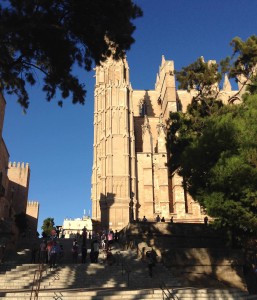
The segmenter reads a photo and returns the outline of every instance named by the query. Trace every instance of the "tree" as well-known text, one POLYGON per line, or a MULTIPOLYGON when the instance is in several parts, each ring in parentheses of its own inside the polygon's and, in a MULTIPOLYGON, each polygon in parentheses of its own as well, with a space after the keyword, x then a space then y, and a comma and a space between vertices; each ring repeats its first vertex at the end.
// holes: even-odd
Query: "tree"
POLYGON ((238 92, 230 98, 230 103, 237 99, 242 90, 247 87, 249 91, 253 93, 257 88, 257 36, 253 35, 244 42, 239 37, 235 37, 230 44, 233 48, 233 54, 218 63, 215 61, 204 62, 203 57, 198 58, 195 62, 179 71, 174 72, 179 83, 179 88, 188 90, 194 90, 195 92, 192 103, 197 101, 201 103, 211 99, 216 101, 220 96, 220 84, 226 73, 228 74, 229 78, 235 79, 241 86, 238 92))
POLYGON ((61 98, 58 105, 62 105, 62 100, 72 95, 72 102, 84 104, 86 91, 84 86, 73 73, 74 66, 78 66, 87 70, 91 70, 93 62, 99 63, 112 55, 117 59, 124 56, 124 50, 128 50, 134 41, 132 34, 136 28, 131 21, 143 15, 141 9, 130 0, 78 0, 74 1, 66 0, 6 0, 4 5, 0 5, 0 91, 16 95, 20 104, 26 110, 29 105, 29 98, 26 84, 34 85, 38 78, 37 70, 42 74, 44 83, 42 90, 46 93, 47 102, 52 100, 60 90, 61 98), (114 53, 111 49, 115 49, 114 53))
POLYGON ((47 218, 43 221, 43 224, 41 228, 44 234, 45 232, 46 236, 48 236, 52 233, 51 232, 54 228, 55 223, 54 222, 54 218, 49 218, 51 217, 47 218))
POLYGON ((256 77, 255 71, 256 59, 253 54, 257 48, 257 38, 253 37, 248 39, 246 43, 240 44, 241 49, 247 48, 249 61, 244 60, 244 72, 247 66, 249 72, 240 73, 241 64, 244 53, 237 49, 238 55, 231 64, 227 58, 222 67, 229 72, 230 77, 245 78, 241 84, 247 86, 248 90, 242 98, 241 104, 233 105, 224 105, 219 99, 218 89, 214 90, 215 83, 214 78, 222 78, 222 71, 216 63, 208 70, 209 65, 200 60, 186 68, 179 74, 178 78, 182 83, 182 87, 198 87, 192 102, 188 107, 186 113, 179 112, 170 114, 170 125, 168 133, 168 145, 171 155, 169 165, 171 172, 177 171, 183 178, 185 186, 194 199, 198 201, 207 211, 209 215, 215 218, 215 223, 219 226, 225 226, 238 238, 257 233, 257 219, 256 215, 257 209, 257 144, 256 140, 257 130, 256 120, 257 114, 257 96, 255 87, 256 77), (220 72, 220 76, 217 76, 216 72, 220 72))

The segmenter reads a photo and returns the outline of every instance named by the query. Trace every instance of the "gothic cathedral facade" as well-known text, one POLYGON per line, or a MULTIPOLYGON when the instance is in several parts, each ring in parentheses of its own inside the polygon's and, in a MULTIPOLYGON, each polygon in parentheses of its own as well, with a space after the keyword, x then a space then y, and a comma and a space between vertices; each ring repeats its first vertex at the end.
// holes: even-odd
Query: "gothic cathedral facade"
MULTIPOLYGON (((172 216, 175 222, 203 222, 204 215, 198 203, 193 200, 184 190, 181 178, 175 173, 170 175, 167 167, 168 155, 166 144, 166 121, 169 117, 169 113, 180 110, 185 111, 193 96, 193 92, 176 90, 173 61, 166 61, 163 56, 157 77, 154 90, 133 90, 130 83, 129 74, 129 67, 126 59, 117 61, 110 59, 96 68, 96 79, 94 99, 94 134, 92 180, 92 219, 99 222, 103 228, 122 229, 130 222, 145 217, 150 221, 154 221, 157 215, 169 220, 172 216)), ((233 92, 227 79, 224 85, 224 100, 233 92)))

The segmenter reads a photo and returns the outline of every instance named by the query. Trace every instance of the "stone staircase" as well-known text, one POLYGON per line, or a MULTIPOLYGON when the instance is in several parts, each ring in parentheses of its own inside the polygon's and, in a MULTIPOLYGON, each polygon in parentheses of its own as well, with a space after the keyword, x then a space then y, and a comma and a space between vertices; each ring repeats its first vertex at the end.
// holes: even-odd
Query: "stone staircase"
MULTIPOLYGON (((66 260, 55 269, 46 268, 43 272, 38 299, 69 299, 86 300, 145 299, 208 299, 257 299, 257 296, 249 296, 248 293, 237 289, 227 288, 204 288, 185 287, 178 279, 174 278, 173 274, 160 263, 157 263, 153 271, 152 279, 148 274, 147 264, 138 258, 135 250, 122 250, 118 248, 113 250, 116 260, 115 264, 109 266, 105 260, 104 251, 100 252, 98 263, 90 263, 88 260, 86 264, 71 264, 66 262, 69 260, 70 254, 68 250, 66 260), (159 287, 162 286, 163 290, 159 287)), ((17 265, 13 264, 2 265, 0 277, 0 298, 16 300, 25 299, 30 299, 35 271, 39 265, 31 264, 23 264, 17 265)), ((72 241, 65 241, 68 247, 72 241)), ((32 299, 36 299, 33 294, 32 299)))

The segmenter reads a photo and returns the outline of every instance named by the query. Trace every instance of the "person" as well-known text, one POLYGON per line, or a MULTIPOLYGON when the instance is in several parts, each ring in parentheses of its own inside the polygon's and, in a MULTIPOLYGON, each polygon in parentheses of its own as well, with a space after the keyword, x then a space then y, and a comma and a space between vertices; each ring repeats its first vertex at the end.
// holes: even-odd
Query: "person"
POLYGON ((107 234, 108 244, 108 249, 111 249, 113 242, 113 238, 114 234, 112 230, 108 232, 110 233, 107 234))
POLYGON ((160 222, 161 220, 159 215, 157 215, 156 220, 156 222, 160 222))
POLYGON ((72 251, 72 261, 73 263, 77 263, 78 257, 78 246, 77 241, 75 241, 73 242, 72 251))
POLYGON ((62 243, 59 247, 58 262, 61 262, 64 256, 64 249, 62 243))
POLYGON ((173 215, 170 219, 170 223, 173 223, 173 215))
POLYGON ((115 242, 117 243, 119 239, 119 234, 117 230, 115 230, 114 237, 115 242))
POLYGON ((153 268, 155 264, 155 260, 156 258, 154 250, 152 249, 151 251, 147 251, 146 253, 146 257, 148 268, 150 278, 151 277, 153 276, 153 268))
POLYGON ((47 245, 45 240, 44 239, 40 245, 39 259, 40 263, 46 263, 47 251, 47 245))
POLYGON ((36 263, 36 255, 38 251, 38 247, 37 247, 36 243, 34 243, 31 249, 31 263, 36 263))
POLYGON ((101 238, 101 247, 104 251, 106 248, 106 242, 105 239, 106 241, 106 237, 105 233, 102 233, 101 238))
POLYGON ((59 227, 57 227, 56 230, 56 238, 59 239, 60 231, 59 227))
POLYGON ((204 219, 204 224, 207 225, 208 225, 208 217, 206 215, 204 219))
POLYGON ((56 242, 57 241, 53 241, 53 242, 50 252, 50 258, 49 262, 50 268, 54 268, 56 267, 56 263, 57 257, 59 251, 58 250, 58 246, 56 242))
POLYGON ((93 243, 93 248, 94 258, 94 262, 96 263, 98 262, 99 250, 99 244, 97 240, 94 240, 93 243))
POLYGON ((86 245, 82 245, 81 252, 81 257, 82 261, 81 259, 82 264, 85 263, 86 263, 87 251, 86 245))
POLYGON ((110 266, 112 266, 115 262, 115 258, 111 251, 109 251, 111 250, 107 251, 106 260, 107 264, 110 266))
POLYGON ((162 216, 161 222, 165 222, 165 218, 163 217, 162 216))
POLYGON ((143 220, 143 222, 147 222, 147 219, 144 215, 143 220))
POLYGON ((47 257, 46 262, 49 263, 50 261, 50 255, 51 249, 53 245, 53 241, 51 240, 47 242, 47 257))
POLYGON ((84 247, 86 245, 87 237, 87 231, 85 225, 82 231, 82 243, 84 247))

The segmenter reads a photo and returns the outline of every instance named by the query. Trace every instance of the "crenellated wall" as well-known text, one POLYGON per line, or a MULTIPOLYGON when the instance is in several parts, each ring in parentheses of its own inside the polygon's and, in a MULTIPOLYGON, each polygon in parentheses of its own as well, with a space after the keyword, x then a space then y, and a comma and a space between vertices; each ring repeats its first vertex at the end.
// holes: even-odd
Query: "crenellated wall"
POLYGON ((31 233, 34 237, 37 231, 38 222, 39 212, 39 202, 35 201, 29 201, 28 203, 27 201, 26 213, 28 220, 28 228, 30 233, 31 233))
POLYGON ((27 205, 29 188, 30 174, 30 168, 28 163, 13 162, 9 162, 8 168, 8 175, 9 181, 8 192, 11 199, 13 208, 15 212, 15 214, 18 214, 24 212, 25 214, 27 205))

